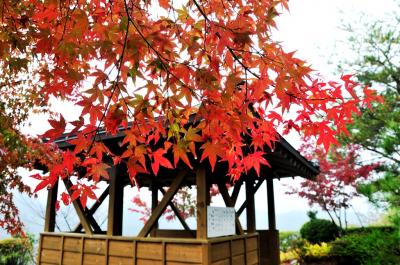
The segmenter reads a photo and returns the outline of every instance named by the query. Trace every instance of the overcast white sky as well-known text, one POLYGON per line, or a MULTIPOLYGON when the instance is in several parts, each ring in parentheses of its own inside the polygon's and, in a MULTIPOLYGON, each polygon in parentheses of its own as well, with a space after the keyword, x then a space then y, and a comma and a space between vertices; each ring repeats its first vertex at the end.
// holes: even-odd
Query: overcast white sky
MULTIPOLYGON (((336 62, 349 58, 354 58, 359 55, 353 53, 346 44, 348 35, 339 28, 345 23, 356 23, 360 24, 362 20, 367 18, 372 20, 377 19, 384 20, 387 16, 391 15, 399 4, 399 1, 385 0, 375 1, 377 0, 290 0, 289 4, 290 12, 282 15, 277 21, 278 28, 273 37, 277 40, 282 41, 282 44, 287 51, 297 51, 297 56, 309 62, 315 70, 327 78, 337 78, 341 74, 336 73, 336 62)), ((280 182, 276 181, 275 190, 277 214, 281 214, 296 211, 307 211, 309 207, 306 201, 293 195, 285 195, 286 188, 280 184, 294 182, 291 180, 285 180, 280 182)), ((356 199, 354 203, 356 210, 371 219, 371 220, 380 216, 370 216, 377 213, 362 199, 356 199)), ((292 145, 297 146, 296 137, 291 137, 287 139, 292 145)), ((278 219, 278 228, 283 221, 278 219)), ((260 193, 266 193, 262 191, 260 193)))
POLYGON ((274 35, 276 40, 281 40, 286 48, 291 51, 298 51, 298 55, 312 64, 314 69, 319 70, 323 75, 331 76, 335 68, 327 63, 340 58, 330 58, 333 56, 345 57, 346 56, 355 56, 349 53, 348 46, 346 46, 346 36, 345 32, 339 29, 341 25, 350 23, 357 24, 363 20, 368 19, 372 20, 377 19, 383 20, 393 12, 400 3, 400 1, 392 0, 289 0, 290 12, 282 15, 278 20, 278 30, 274 35))
MULTIPOLYGON (((299 57, 311 63, 314 69, 318 70, 324 76, 328 78, 334 78, 335 65, 328 62, 338 62, 339 57, 354 56, 346 47, 346 35, 339 28, 343 21, 348 23, 358 21, 362 13, 366 14, 368 18, 375 18, 382 19, 394 10, 396 6, 396 1, 384 0, 377 1, 375 0, 290 0, 290 13, 283 14, 278 20, 278 29, 274 34, 274 39, 281 41, 287 51, 292 51, 296 50, 299 57)), ((289 179, 291 180, 275 181, 276 201, 276 210, 277 214, 281 214, 293 212, 301 212, 305 213, 309 208, 306 201, 291 195, 285 195, 286 188, 281 185, 283 183, 292 183, 298 181, 289 179)), ((39 119, 34 119, 31 127, 25 129, 25 132, 33 133, 38 132, 43 133, 48 125, 38 121, 43 120, 43 116, 39 119)), ((365 215, 374 214, 370 207, 362 200, 355 201, 356 209, 365 215)), ((266 192, 264 187, 257 195, 256 201, 264 202, 266 199, 266 192)), ((258 226, 264 228, 266 227, 266 214, 257 220, 259 221, 258 226)), ((257 203, 257 210, 261 213, 266 211, 264 203, 257 203)), ((287 229, 283 224, 285 220, 278 219, 277 227, 287 229)), ((287 139, 295 146, 299 146, 295 137, 287 139)), ((65 106, 58 106, 62 109, 69 109, 65 106)), ((22 212, 22 215, 29 215, 29 213, 22 212)))

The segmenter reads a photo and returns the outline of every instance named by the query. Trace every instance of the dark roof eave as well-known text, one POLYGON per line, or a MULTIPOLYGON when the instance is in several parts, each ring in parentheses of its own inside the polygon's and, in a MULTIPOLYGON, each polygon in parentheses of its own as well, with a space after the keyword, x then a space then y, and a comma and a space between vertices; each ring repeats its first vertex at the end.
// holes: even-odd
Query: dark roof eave
POLYGON ((309 161, 305 158, 291 145, 281 136, 279 142, 282 146, 284 148, 292 155, 301 163, 306 166, 308 170, 310 170, 313 175, 317 176, 320 172, 321 171, 317 168, 309 161))
MULTIPOLYGON (((291 145, 281 136, 279 134, 279 140, 277 144, 282 146, 283 149, 293 158, 306 168, 306 174, 297 175, 303 177, 303 178, 314 180, 316 176, 320 173, 319 169, 315 167, 312 163, 305 158, 291 145)), ((96 141, 102 141, 114 139, 121 138, 125 135, 124 130, 129 129, 131 124, 128 124, 128 128, 119 127, 118 132, 113 135, 109 134, 104 130, 100 129, 96 136, 96 141)), ((74 145, 69 142, 69 141, 77 138, 76 135, 69 135, 69 133, 65 133, 60 137, 53 142, 58 145, 57 146, 62 149, 73 147, 74 145)))

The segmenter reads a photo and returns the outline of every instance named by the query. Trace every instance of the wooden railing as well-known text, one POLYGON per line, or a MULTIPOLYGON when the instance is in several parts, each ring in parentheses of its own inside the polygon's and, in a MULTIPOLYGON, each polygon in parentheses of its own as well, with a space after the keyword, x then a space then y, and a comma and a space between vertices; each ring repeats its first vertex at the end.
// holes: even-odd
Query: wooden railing
POLYGON ((91 236, 83 234, 61 233, 41 233, 38 257, 38 264, 43 265, 55 264, 72 265, 113 265, 115 264, 126 265, 218 265, 222 264, 227 265, 259 265, 259 239, 257 233, 211 239, 206 240, 192 239, 150 238, 145 238, 131 237, 96 235, 91 236))

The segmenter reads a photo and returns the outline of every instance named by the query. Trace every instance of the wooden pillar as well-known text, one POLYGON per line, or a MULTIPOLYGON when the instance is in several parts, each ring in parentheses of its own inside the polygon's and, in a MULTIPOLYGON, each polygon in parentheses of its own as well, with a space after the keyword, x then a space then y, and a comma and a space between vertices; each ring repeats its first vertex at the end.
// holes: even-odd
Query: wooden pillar
POLYGON ((111 236, 114 235, 122 235, 123 215, 123 194, 124 188, 122 176, 118 176, 118 172, 117 167, 113 165, 109 173, 110 178, 109 181, 109 199, 108 220, 107 235, 111 236))
POLYGON ((267 178, 266 184, 267 186, 267 194, 268 212, 268 216, 269 230, 276 230, 275 208, 274 196, 273 179, 271 178, 267 178))
POLYGON ((260 250, 260 265, 277 265, 281 264, 280 261, 279 235, 279 230, 261 230, 260 232, 259 230, 260 250))
POLYGON ((208 187, 207 182, 206 176, 204 168, 200 167, 201 168, 198 168, 196 173, 197 195, 196 211, 197 215, 197 239, 206 239, 207 237, 207 205, 209 190, 206 188, 208 187))
MULTIPOLYGON (((158 205, 158 187, 156 182, 154 180, 151 187, 152 195, 152 211, 153 213, 158 205)), ((151 237, 156 237, 157 235, 158 224, 158 220, 157 220, 150 234, 151 237)))
POLYGON ((267 190, 268 216, 269 230, 265 231, 265 234, 260 236, 261 248, 261 261, 260 265, 279 265, 280 263, 279 237, 279 232, 276 228, 275 212, 274 193, 273 184, 273 180, 272 176, 268 176, 266 180, 267 190))
POLYGON ((52 188, 48 190, 48 194, 47 201, 45 217, 45 222, 44 231, 47 232, 54 232, 55 230, 56 213, 55 206, 57 198, 58 190, 58 181, 57 181, 52 188))
POLYGON ((255 233, 256 231, 255 207, 254 194, 254 178, 250 178, 246 180, 246 197, 247 205, 246 209, 247 227, 247 233, 255 233))

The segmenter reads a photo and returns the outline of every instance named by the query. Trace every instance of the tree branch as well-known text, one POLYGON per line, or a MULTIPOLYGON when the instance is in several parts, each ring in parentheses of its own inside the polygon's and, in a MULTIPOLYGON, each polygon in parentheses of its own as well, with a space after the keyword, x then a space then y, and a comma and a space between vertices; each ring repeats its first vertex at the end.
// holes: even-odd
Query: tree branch
MULTIPOLYGON (((129 8, 125 0, 124 0, 125 10, 126 13, 128 18, 128 24, 131 23, 140 36, 147 45, 155 54, 160 60, 161 63, 165 71, 169 74, 175 78, 185 87, 190 90, 190 91, 194 97, 198 100, 202 97, 196 93, 194 89, 189 86, 169 70, 169 66, 164 62, 169 60, 163 56, 160 52, 156 50, 146 38, 141 31, 129 12, 129 8)), ((188 66, 187 64, 183 64, 183 65, 188 66)))
MULTIPOLYGON (((234 52, 234 51, 231 47, 227 46, 226 46, 228 50, 234 59, 247 71, 251 74, 258 79, 262 78, 257 74, 252 71, 249 67, 244 64, 234 52)), ((196 7, 207 22, 212 23, 214 23, 208 18, 207 14, 204 11, 200 6, 196 0, 193 0, 194 3, 196 7)), ((217 31, 216 36, 220 39, 221 39, 221 35, 217 31)))
POLYGON ((382 156, 383 157, 393 161, 394 162, 398 163, 399 164, 400 164, 400 160, 397 159, 382 152, 376 149, 370 147, 362 143, 357 143, 359 144, 364 148, 367 150, 374 152, 382 156))
POLYGON ((97 127, 95 131, 95 136, 94 136, 90 145, 86 153, 90 153, 96 139, 96 136, 100 129, 101 124, 103 121, 106 115, 114 94, 118 86, 118 81, 120 77, 121 70, 123 63, 124 54, 126 49, 129 31, 129 22, 127 25, 123 46, 120 57, 117 62, 118 66, 117 75, 113 83, 111 90, 111 95, 110 95, 106 104, 105 109, 97 127))

